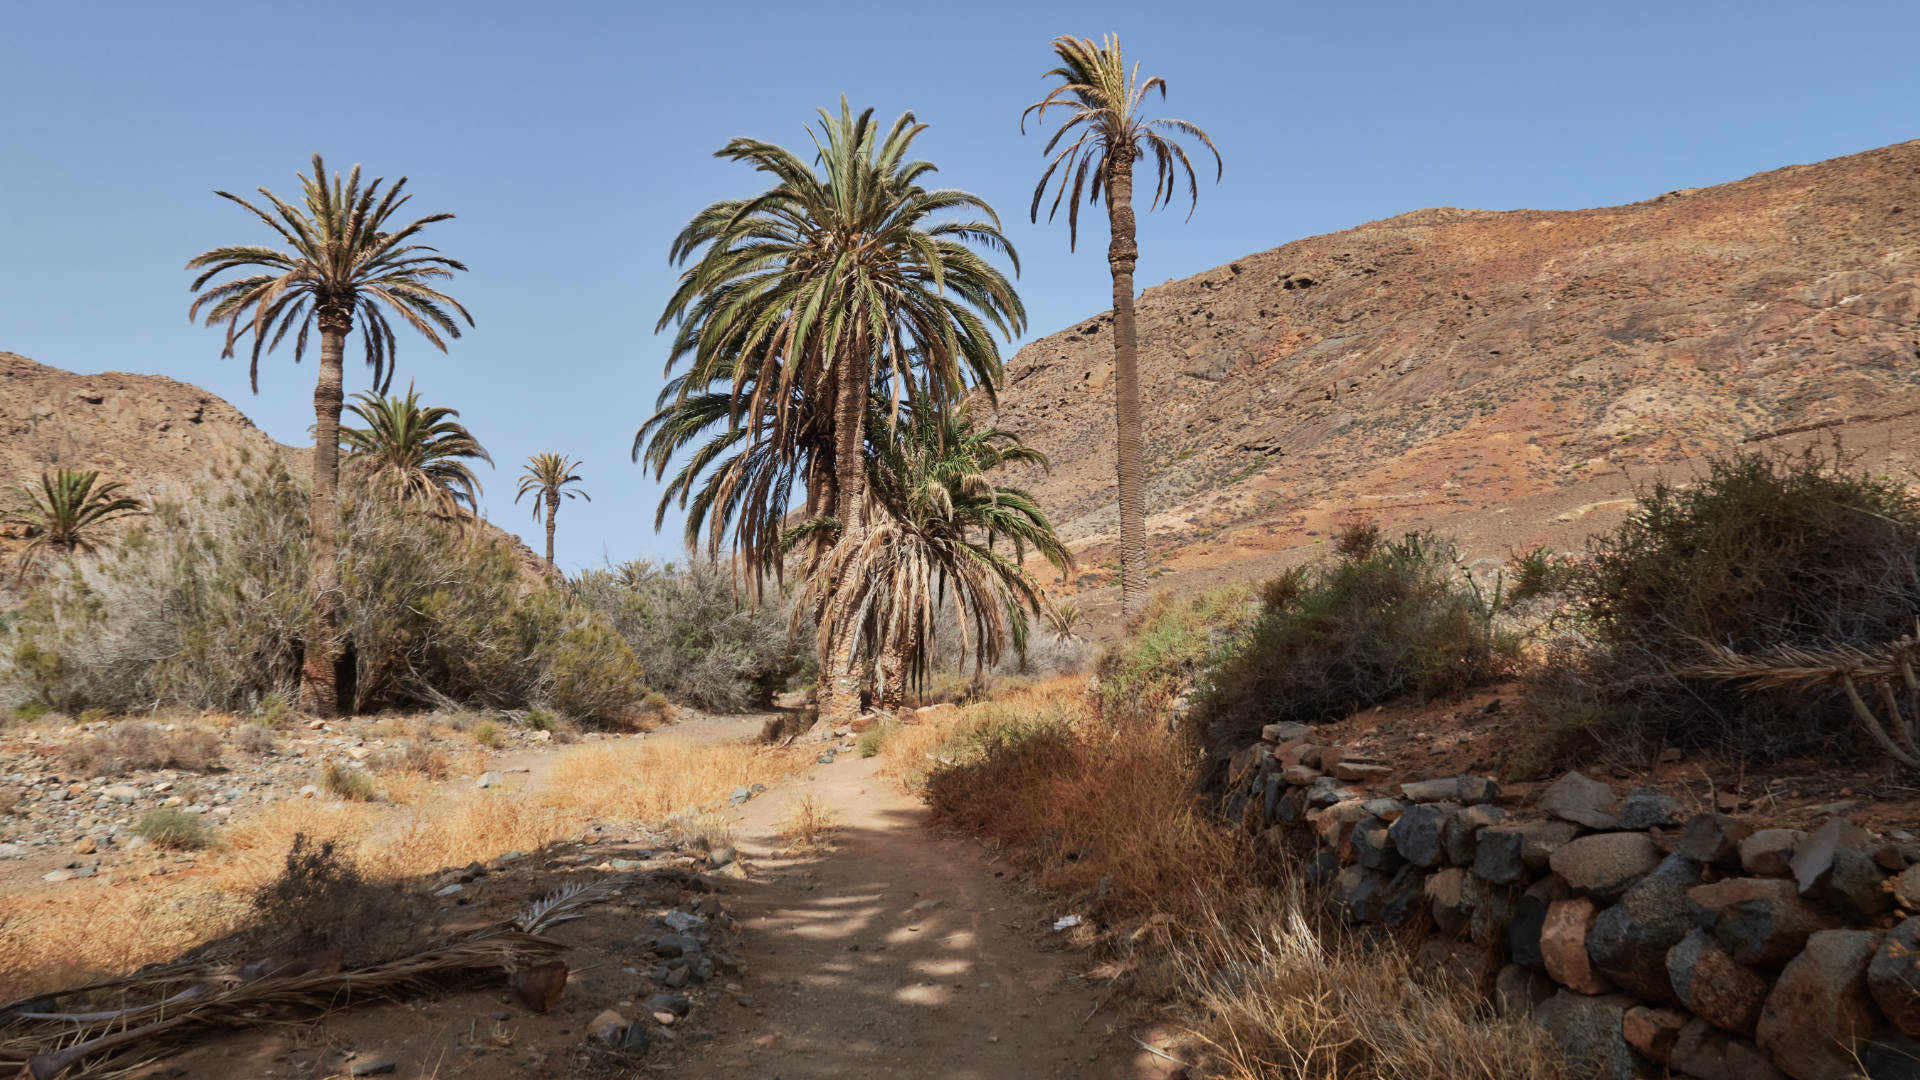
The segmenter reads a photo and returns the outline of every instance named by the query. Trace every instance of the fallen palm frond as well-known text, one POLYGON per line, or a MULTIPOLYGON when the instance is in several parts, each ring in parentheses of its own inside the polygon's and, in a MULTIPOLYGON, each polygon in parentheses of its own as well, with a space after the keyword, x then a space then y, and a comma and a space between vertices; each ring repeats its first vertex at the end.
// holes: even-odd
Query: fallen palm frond
POLYGON ((457 941, 402 958, 353 969, 340 969, 337 953, 321 953, 279 966, 179 965, 0 1006, 0 1071, 14 1069, 33 1080, 50 1080, 82 1065, 76 1076, 100 1077, 113 1071, 112 1054, 195 1030, 242 1027, 321 1013, 346 1006, 427 991, 449 980, 491 970, 509 974, 557 962, 569 947, 543 935, 546 930, 582 915, 579 909, 608 895, 608 884, 585 887, 570 886, 548 895, 512 920, 457 941), (66 998, 92 1002, 104 1000, 135 1001, 118 1009, 75 1012, 58 1010, 66 998))
POLYGON ((1898 763, 1920 769, 1920 734, 1915 717, 1920 715, 1920 677, 1916 677, 1916 664, 1920 664, 1920 623, 1916 623, 1916 632, 1871 650, 1848 646, 1822 648, 1782 647, 1763 655, 1742 654, 1724 647, 1701 642, 1711 661, 1687 669, 1685 675, 1743 681, 1758 689, 1780 689, 1836 684, 1845 690, 1856 718, 1876 743, 1898 763), (1886 714, 1884 723, 1860 691, 1861 683, 1873 687, 1886 714), (1895 685, 1905 686, 1908 702, 1904 712, 1895 685))

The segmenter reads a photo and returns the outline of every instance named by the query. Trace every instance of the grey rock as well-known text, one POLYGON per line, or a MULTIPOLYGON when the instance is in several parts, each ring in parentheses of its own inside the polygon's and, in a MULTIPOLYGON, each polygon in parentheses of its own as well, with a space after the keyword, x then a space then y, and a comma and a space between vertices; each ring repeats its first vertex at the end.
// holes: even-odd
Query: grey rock
POLYGON ((1382 871, 1395 871, 1404 861, 1390 838, 1391 827, 1385 822, 1370 816, 1361 819, 1354 825, 1350 842, 1353 860, 1363 866, 1382 871))
POLYGON ((646 999, 643 1006, 648 1013, 665 1012, 677 1017, 686 1017, 692 1010, 692 1001, 683 994, 662 992, 652 995, 646 999))
POLYGON ((1753 833, 1753 826, 1746 821, 1715 813, 1696 815, 1688 821, 1680 839, 1678 850, 1701 864, 1733 869, 1739 868, 1739 843, 1753 833))
POLYGON ((1354 924, 1380 922, 1384 913, 1384 893, 1388 877, 1379 871, 1365 866, 1349 866, 1337 876, 1329 893, 1329 903, 1334 913, 1354 924))
POLYGON ((1863 830, 1842 818, 1834 818, 1826 822, 1807 836, 1797 845, 1789 865, 1803 897, 1816 897, 1831 873, 1836 853, 1839 849, 1863 847, 1868 839, 1863 830))
POLYGON ((700 952, 699 942, 690 935, 679 933, 669 933, 659 937, 653 944, 653 952, 658 956, 672 958, 700 952))
POLYGON ((1619 812, 1619 826, 1631 830, 1643 830, 1669 827, 1680 824, 1684 819, 1685 811, 1675 798, 1653 789, 1643 788, 1633 792, 1622 802, 1619 812))
POLYGON ((1920 1038, 1920 917, 1908 918, 1886 934, 1885 940, 1870 962, 1867 978, 1870 995, 1887 1018, 1907 1036, 1920 1038))
POLYGON ((660 980, 664 985, 674 988, 680 988, 685 986, 691 981, 692 971, 690 966, 683 965, 670 969, 664 979, 660 980))
POLYGON ((1384 797, 1366 800, 1362 808, 1369 814, 1391 823, 1397 822, 1408 808, 1406 803, 1398 799, 1384 797))
POLYGON ((1862 1069, 1869 1080, 1920 1080, 1920 1039, 1891 1032, 1880 1032, 1859 1044, 1857 1051, 1862 1069))
POLYGON ((1812 933, 1831 927, 1830 921, 1817 909, 1799 897, 1797 886, 1790 878, 1737 878, 1697 887, 1688 892, 1695 909, 1697 925, 1710 929, 1717 940, 1739 964, 1778 969, 1799 953, 1812 933))
POLYGON ((1389 837, 1400 856, 1410 863, 1425 868, 1432 868, 1441 864, 1444 859, 1443 830, 1448 818, 1462 809, 1455 804, 1442 802, 1415 805, 1405 811, 1389 828, 1389 837))
POLYGON ((1611 830, 1619 825, 1614 809, 1618 799, 1610 785, 1590 778, 1576 771, 1568 771, 1540 794, 1536 804, 1539 809, 1558 818, 1596 829, 1611 830))
POLYGON ((708 855, 709 866, 716 869, 726 866, 734 861, 736 857, 736 849, 730 845, 714 849, 708 855))
POLYGON ((501 787, 504 783, 504 779, 501 773, 489 770, 481 774, 476 781, 475 787, 482 789, 501 787))
POLYGON ((1525 876, 1527 868, 1523 856, 1525 837, 1522 826, 1495 825, 1480 829, 1476 835, 1475 854, 1471 869, 1474 875, 1492 884, 1501 885, 1515 884, 1525 876))
POLYGON ((1477 850, 1477 833, 1482 828, 1499 823, 1505 818, 1505 811, 1498 807, 1487 805, 1478 805, 1464 808, 1447 816, 1442 828, 1442 841, 1447 863, 1456 866, 1469 866, 1474 862, 1477 850))
POLYGON ((1729 1035, 1695 1016, 1683 1026, 1669 1055, 1669 1065, 1674 1072, 1701 1080, 1732 1080, 1726 1060, 1729 1035))
POLYGON ((1401 792, 1408 800, 1419 803, 1450 801, 1466 804, 1493 802, 1497 797, 1499 788, 1495 782, 1488 778, 1466 775, 1401 784, 1401 792))
POLYGON ((1614 832, 1596 834, 1575 839, 1552 853, 1549 862, 1552 870, 1566 881, 1576 894, 1588 895, 1605 900, 1617 900, 1633 883, 1660 863, 1662 856, 1654 841, 1642 832, 1614 832))
POLYGON ((1469 917, 1468 935, 1471 940, 1483 946, 1505 945, 1517 900, 1515 893, 1509 889, 1486 889, 1478 899, 1469 917))
POLYGON ((1739 843, 1739 856, 1742 867, 1747 873, 1764 876, 1782 876, 1791 872, 1791 861, 1795 847, 1805 836, 1800 830, 1784 829, 1762 829, 1751 834, 1739 843))
POLYGON ((1828 873, 1818 887, 1821 902, 1851 923, 1871 923, 1892 907, 1893 899, 1884 886, 1887 876, 1885 871, 1868 853, 1852 848, 1841 848, 1834 852, 1828 873))
POLYGON ((15 858, 24 857, 27 849, 18 843, 0 843, 0 858, 15 858))
POLYGON ((1304 874, 1308 884, 1316 888, 1329 888, 1342 871, 1342 865, 1338 852, 1329 847, 1318 847, 1305 863, 1304 874))
POLYGON ((1262 729, 1262 739, 1267 742, 1277 744, 1310 737, 1314 729, 1308 725, 1294 722, 1282 722, 1266 725, 1262 729))
POLYGON ((1345 787, 1333 778, 1323 776, 1307 788, 1307 803, 1310 808, 1319 809, 1329 807, 1341 802, 1358 799, 1359 794, 1345 787))
POLYGON ((1529 1017, 1537 1006, 1553 996, 1557 988, 1551 979, 1540 973, 1510 962, 1496 975, 1494 1003, 1497 1014, 1503 1017, 1529 1017))
POLYGON ((1552 854, 1574 840, 1578 834, 1576 825, 1561 821, 1537 821, 1524 823, 1517 827, 1522 835, 1522 859, 1528 869, 1535 870, 1549 869, 1552 854))
POLYGON ((1649 1080, 1654 1074, 1626 1043, 1623 1033, 1623 1021, 1626 1011, 1638 1002, 1624 994, 1588 996, 1563 988, 1533 1010, 1533 1022, 1548 1032, 1566 1055, 1575 1075, 1603 1080, 1649 1080))
POLYGON ((397 1068, 397 1063, 394 1059, 382 1058, 355 1063, 350 1067, 350 1077, 366 1077, 393 1074, 397 1068))
POLYGON ((1381 921, 1387 926, 1397 929, 1407 929, 1425 925, 1429 916, 1425 885, 1427 874, 1421 867, 1409 864, 1400 867, 1384 887, 1381 904, 1381 921))
POLYGON ((732 805, 741 805, 748 801, 753 797, 753 793, 749 787, 738 787, 729 795, 729 803, 732 805))
POLYGON ((698 915, 688 912, 676 909, 667 911, 660 919, 670 930, 683 933, 703 928, 707 925, 707 920, 698 915))
POLYGON ((456 882, 434 890, 433 895, 436 897, 447 897, 455 895, 465 891, 465 886, 456 882))
POLYGON ((1692 930, 1695 922, 1686 890, 1699 883, 1699 873, 1690 860, 1677 853, 1668 857, 1625 892, 1618 904, 1601 911, 1588 935, 1587 946, 1595 968, 1620 987, 1646 1000, 1669 1004, 1678 1000, 1669 979, 1666 954, 1692 930))
POLYGON ((1473 911, 1486 891, 1486 886, 1464 868, 1452 867, 1437 871, 1426 878, 1424 887, 1432 918, 1439 931, 1449 936, 1460 936, 1468 931, 1473 911))

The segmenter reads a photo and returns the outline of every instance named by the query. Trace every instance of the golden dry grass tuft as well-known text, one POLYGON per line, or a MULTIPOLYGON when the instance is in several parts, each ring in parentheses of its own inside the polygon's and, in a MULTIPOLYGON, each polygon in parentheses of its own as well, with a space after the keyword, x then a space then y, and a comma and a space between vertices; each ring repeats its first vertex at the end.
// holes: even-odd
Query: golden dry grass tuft
POLYGON ((779 833, 788 854, 812 854, 831 848, 838 828, 838 820, 833 810, 810 795, 803 797, 780 823, 779 833))
POLYGON ((1520 1022, 1495 1019, 1485 1001, 1456 985, 1425 981, 1415 969, 1410 949, 1393 941, 1365 947, 1319 916, 1319 909, 1279 870, 1258 860, 1247 836, 1214 817, 1194 784, 1199 755, 1183 735, 1160 725, 1103 719, 1080 679, 1061 679, 1020 688, 932 723, 903 726, 882 745, 886 773, 922 792, 940 821, 991 837, 1036 883, 1109 932, 1092 937, 1110 958, 1103 970, 1126 980, 1139 999, 1165 1007, 1188 1027, 1210 1075, 1256 1080, 1564 1080, 1565 1066, 1543 1034, 1520 1022))
POLYGON ((27 993, 166 960, 248 924, 252 893, 281 874, 294 835, 304 833, 316 842, 333 839, 371 881, 398 880, 575 837, 597 820, 659 821, 678 810, 723 800, 735 786, 774 780, 782 770, 779 759, 746 745, 698 745, 621 740, 575 746, 558 752, 522 787, 475 789, 458 782, 436 787, 415 774, 385 776, 392 803, 289 799, 270 806, 224 830, 217 850, 201 854, 200 865, 185 873, 82 887, 39 888, 9 895, 0 907, 0 984, 27 993))
POLYGON ((1415 969, 1411 950, 1390 944, 1368 946, 1307 916, 1310 901, 1295 887, 1271 891, 1227 914, 1214 913, 1172 953, 1184 986, 1189 1025, 1214 1060, 1214 1074, 1234 1080, 1565 1080, 1568 1067, 1546 1033, 1522 1019, 1496 1019, 1485 1003, 1456 985, 1423 979, 1415 969))

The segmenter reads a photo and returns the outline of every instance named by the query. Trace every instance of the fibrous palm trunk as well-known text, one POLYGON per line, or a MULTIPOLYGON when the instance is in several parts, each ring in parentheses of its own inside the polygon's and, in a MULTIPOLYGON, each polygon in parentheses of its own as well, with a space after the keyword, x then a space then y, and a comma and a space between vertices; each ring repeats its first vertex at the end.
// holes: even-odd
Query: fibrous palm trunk
POLYGON ((897 713, 903 709, 907 686, 906 655, 906 643, 889 638, 882 646, 877 663, 879 687, 877 704, 882 710, 897 713))
POLYGON ((834 581, 821 613, 828 622, 821 637, 826 649, 820 659, 819 718, 828 725, 842 724, 859 713, 862 666, 852 652, 859 629, 842 602, 848 591, 844 574, 855 564, 852 554, 865 542, 865 493, 864 424, 871 365, 862 347, 845 352, 840 377, 835 390, 834 456, 836 513, 840 526, 835 555, 828 564, 841 579, 834 581))
POLYGON ((319 373, 313 400, 316 420, 311 503, 310 583, 314 602, 314 625, 304 650, 300 693, 303 709, 326 717, 340 714, 335 648, 340 620, 340 596, 336 587, 338 511, 338 431, 343 402, 343 355, 345 338, 351 327, 350 316, 324 311, 317 316, 321 338, 319 373))
POLYGON ((558 491, 548 491, 544 496, 546 507, 545 534, 545 546, 546 560, 551 568, 555 567, 554 553, 555 518, 560 500, 558 491))
POLYGON ((1123 613, 1129 620, 1141 610, 1147 598, 1147 542, 1145 496, 1145 441, 1141 425, 1133 281, 1137 255, 1134 212, 1131 204, 1132 158, 1125 147, 1111 157, 1105 195, 1107 199, 1111 234, 1108 259, 1112 278, 1115 366, 1116 465, 1120 537, 1119 546, 1123 613))

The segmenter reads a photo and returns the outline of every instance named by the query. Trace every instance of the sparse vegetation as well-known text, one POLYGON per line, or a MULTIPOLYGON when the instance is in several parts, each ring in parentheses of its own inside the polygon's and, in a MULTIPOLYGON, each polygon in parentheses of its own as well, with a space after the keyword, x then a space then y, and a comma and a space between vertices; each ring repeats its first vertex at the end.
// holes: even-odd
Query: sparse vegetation
POLYGON ((780 835, 787 851, 796 854, 814 854, 831 847, 838 824, 834 811, 811 795, 805 795, 780 823, 780 835))
POLYGON ((1157 594, 1140 617, 1138 629, 1106 649, 1097 662, 1101 714, 1118 719, 1163 718, 1174 699, 1186 691, 1219 651, 1225 648, 1257 613, 1247 589, 1232 586, 1178 601, 1168 593, 1157 594))
POLYGON ((172 768, 204 772, 219 765, 221 757, 221 743, 212 732, 199 728, 184 728, 168 734, 155 722, 129 719, 118 722, 99 734, 85 734, 61 748, 59 754, 63 765, 77 773, 93 776, 119 776, 138 771, 172 768))
POLYGON ((344 800, 362 802, 372 800, 375 789, 372 776, 363 769, 338 763, 329 763, 323 772, 320 786, 328 793, 344 800))

